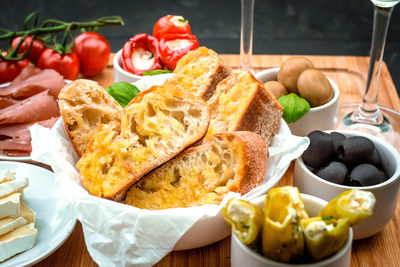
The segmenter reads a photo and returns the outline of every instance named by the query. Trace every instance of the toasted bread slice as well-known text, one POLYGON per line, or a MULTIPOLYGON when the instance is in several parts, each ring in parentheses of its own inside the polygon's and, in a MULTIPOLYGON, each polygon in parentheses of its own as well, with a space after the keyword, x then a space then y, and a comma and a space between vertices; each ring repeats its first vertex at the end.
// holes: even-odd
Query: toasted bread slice
POLYGON ((195 96, 184 90, 169 85, 157 86, 141 93, 123 109, 121 123, 112 123, 108 125, 101 125, 90 144, 86 152, 78 162, 77 166, 80 171, 81 184, 92 194, 101 197, 119 200, 123 197, 126 190, 141 177, 151 170, 177 155, 187 147, 201 139, 206 133, 210 119, 207 103, 199 97, 195 96))
POLYGON ((72 82, 64 86, 59 95, 59 105, 66 130, 75 149, 79 157, 82 156, 100 123, 106 124, 112 121, 120 121, 122 108, 105 90, 105 89, 96 82, 89 80, 81 79, 72 82))
POLYGON ((280 104, 270 92, 266 90, 263 84, 256 79, 250 72, 238 70, 234 70, 231 75, 218 84, 215 94, 208 102, 211 112, 211 120, 207 136, 213 135, 217 133, 239 131, 251 131, 260 135, 269 146, 275 134, 279 131, 280 125, 280 120, 282 116, 283 110, 280 104))
POLYGON ((205 47, 199 47, 198 49, 191 51, 179 60, 174 71, 175 76, 169 80, 178 80, 179 85, 190 92, 207 100, 212 96, 216 88, 216 85, 230 74, 231 70, 218 55, 217 53, 212 50, 205 47))
POLYGON ((126 204, 148 209, 159 209, 194 206, 209 204, 219 204, 229 190, 244 194, 262 183, 266 170, 268 151, 265 143, 261 137, 255 133, 242 131, 244 132, 221 133, 207 138, 202 145, 190 148, 170 161, 149 173, 140 180, 129 189, 126 196, 126 204))

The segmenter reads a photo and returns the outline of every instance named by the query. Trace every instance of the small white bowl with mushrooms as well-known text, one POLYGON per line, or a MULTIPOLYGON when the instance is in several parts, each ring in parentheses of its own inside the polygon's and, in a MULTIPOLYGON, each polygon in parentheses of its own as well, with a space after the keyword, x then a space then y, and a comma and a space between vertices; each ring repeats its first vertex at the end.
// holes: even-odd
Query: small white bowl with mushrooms
MULTIPOLYGON (((319 130, 323 131, 335 128, 337 120, 338 103, 339 95, 339 89, 336 83, 317 69, 314 66, 306 57, 292 57, 282 63, 281 67, 268 69, 256 73, 255 77, 262 82, 269 91, 281 102, 281 96, 289 97, 302 98, 302 101, 306 100, 309 105, 309 111, 295 121, 287 121, 286 109, 284 105, 284 117, 287 122, 292 134, 300 136, 305 136, 313 130, 319 130)), ((296 108, 295 103, 293 108, 296 108)))

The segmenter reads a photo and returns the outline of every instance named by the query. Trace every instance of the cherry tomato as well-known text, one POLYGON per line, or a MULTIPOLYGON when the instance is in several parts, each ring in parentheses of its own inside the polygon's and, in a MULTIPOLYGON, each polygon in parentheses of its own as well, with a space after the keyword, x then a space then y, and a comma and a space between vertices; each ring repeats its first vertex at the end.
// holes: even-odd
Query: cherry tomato
POLYGON ((38 67, 42 69, 50 68, 55 70, 61 74, 66 79, 75 80, 78 75, 80 66, 78 57, 75 52, 70 53, 66 54, 61 54, 54 50, 47 47, 43 52, 40 57, 38 63, 38 67))
POLYGON ((16 61, 14 60, 4 60, 0 59, 0 83, 10 82, 16 78, 22 70, 24 68, 28 65, 29 61, 27 58, 25 59, 16 61))
MULTIPOLYGON (((37 64, 38 58, 39 60, 40 55, 44 50, 46 48, 43 44, 45 43, 43 41, 39 39, 34 39, 32 42, 32 38, 31 36, 27 36, 18 51, 18 53, 24 53, 25 51, 28 52, 31 45, 32 45, 31 51, 27 57, 29 60, 35 64, 37 64)), ((15 49, 17 46, 22 37, 16 37, 12 42, 12 49, 15 49)))
POLYGON ((105 37, 95 32, 84 32, 76 37, 75 40, 76 48, 75 52, 79 58, 80 66, 80 71, 83 75, 88 76, 93 76, 101 72, 107 66, 111 50, 110 46, 108 42, 105 37))
POLYGON ((159 19, 154 26, 153 31, 153 36, 159 39, 165 34, 180 33, 184 34, 185 33, 191 33, 191 29, 189 24, 187 20, 185 20, 182 16, 168 15, 159 19))

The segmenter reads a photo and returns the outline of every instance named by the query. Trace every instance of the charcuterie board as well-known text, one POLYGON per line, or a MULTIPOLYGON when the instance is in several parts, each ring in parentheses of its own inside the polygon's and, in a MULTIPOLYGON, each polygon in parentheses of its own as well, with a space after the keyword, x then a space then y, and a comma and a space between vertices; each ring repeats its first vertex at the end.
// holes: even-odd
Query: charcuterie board
MULTIPOLYGON (((368 65, 368 57, 342 56, 308 56, 314 65, 338 84, 340 91, 339 103, 346 103, 359 102, 361 98, 361 93, 364 87, 368 65)), ((383 231, 370 238, 353 242, 351 266, 396 266, 400 261, 400 245, 399 241, 400 231, 400 205, 397 205, 395 215, 383 231)), ((190 250, 171 252, 155 266, 230 266, 230 237, 219 242, 202 248, 190 250)), ((35 266, 97 266, 89 254, 86 248, 81 225, 77 223, 73 232, 69 238, 58 250, 35 266)), ((382 66, 380 90, 378 100, 380 105, 400 111, 400 101, 386 64, 382 66)), ((268 68, 278 67, 286 59, 293 55, 254 55, 253 62, 255 72, 268 68)), ((113 76, 112 57, 108 66, 101 74, 91 78, 103 86, 107 86, 113 83, 113 76)), ((293 165, 291 165, 285 175, 277 186, 291 185, 293 177, 293 165)), ((222 55, 227 64, 235 68, 239 68, 239 55, 222 55)))

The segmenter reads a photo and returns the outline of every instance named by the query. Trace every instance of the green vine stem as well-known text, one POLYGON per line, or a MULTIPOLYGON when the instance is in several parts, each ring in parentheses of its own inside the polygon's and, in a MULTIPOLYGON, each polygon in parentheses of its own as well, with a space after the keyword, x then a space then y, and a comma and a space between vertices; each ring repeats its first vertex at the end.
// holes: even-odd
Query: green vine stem
POLYGON ((14 50, 9 49, 10 51, 8 56, 3 55, 0 49, 0 58, 10 60, 19 60, 24 58, 29 53, 25 53, 21 56, 17 54, 17 52, 21 46, 23 42, 28 35, 34 39, 41 35, 49 34, 53 34, 61 32, 64 32, 63 38, 61 43, 61 53, 68 52, 69 49, 66 49, 67 45, 68 37, 72 30, 81 29, 94 29, 98 27, 111 26, 123 26, 124 22, 120 16, 110 16, 99 18, 93 21, 87 22, 65 22, 60 20, 52 19, 45 20, 40 27, 36 28, 37 21, 37 17, 35 13, 31 13, 27 18, 24 23, 24 31, 16 31, 16 32, 5 29, 0 29, 0 33, 3 32, 0 36, 0 40, 11 40, 19 36, 23 36, 17 46, 14 50), (35 17, 35 21, 33 23, 33 28, 28 30, 27 27, 29 20, 35 17))
POLYGON ((2 30, 7 32, 6 34, 0 35, 0 40, 12 39, 12 38, 25 35, 25 34, 30 35, 36 35, 36 36, 47 33, 52 33, 65 31, 72 23, 71 30, 86 28, 96 27, 111 26, 123 26, 124 22, 120 16, 110 16, 106 17, 100 18, 94 21, 88 22, 70 22, 70 23, 59 21, 58 22, 62 24, 56 26, 35 28, 30 30, 14 32, 6 30, 2 30))

